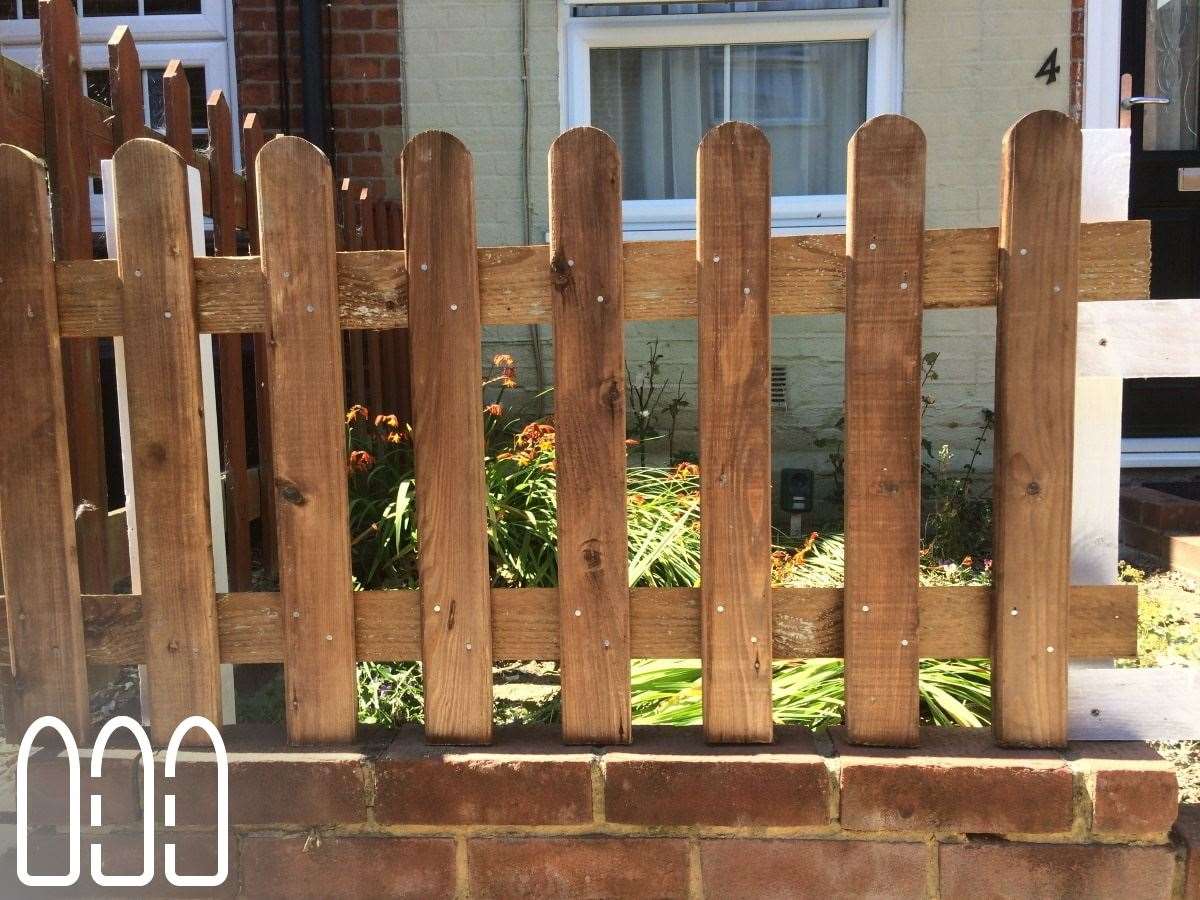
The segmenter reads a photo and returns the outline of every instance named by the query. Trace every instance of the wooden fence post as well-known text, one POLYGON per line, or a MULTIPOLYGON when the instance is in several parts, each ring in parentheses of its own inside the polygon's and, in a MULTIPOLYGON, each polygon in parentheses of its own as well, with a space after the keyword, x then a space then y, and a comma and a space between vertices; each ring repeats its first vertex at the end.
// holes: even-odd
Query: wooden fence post
MULTIPOLYGON (((278 572, 276 513, 271 415, 268 385, 269 348, 266 333, 256 331, 252 336, 256 398, 260 516, 260 550, 263 569, 272 577, 278 572)), ((255 163, 264 143, 263 131, 257 113, 250 113, 245 118, 242 129, 243 155, 245 178, 247 233, 251 254, 259 254, 259 236, 255 163)))
POLYGON ((727 123, 710 130, 699 145, 697 169, 698 235, 697 239, 699 424, 702 527, 702 632, 704 729, 709 742, 768 742, 772 741, 771 465, 769 259, 771 149, 760 129, 741 123, 727 123))
POLYGON ((1050 110, 1025 115, 1005 136, 1003 150, 996 369, 997 414, 994 474, 995 594, 993 694, 993 726, 997 741, 1004 746, 1064 747, 1067 740, 1067 682, 1076 325, 1080 207, 1081 133, 1070 117, 1050 110))
MULTIPOLYGON (((243 338, 241 334, 216 335, 220 383, 220 433, 226 472, 225 501, 230 590, 248 590, 251 578, 251 552, 244 391, 243 338)), ((221 91, 214 89, 207 101, 207 119, 209 139, 210 190, 215 256, 237 256, 237 186, 233 161, 233 137, 232 120, 227 100, 221 91)))
MULTIPOLYGON (((89 143, 83 117, 82 75, 78 23, 73 0, 39 0, 39 14, 42 44, 43 97, 46 132, 46 156, 50 174, 57 260, 93 259, 88 148, 89 143)), ((62 341, 66 412, 72 436, 70 448, 73 494, 77 510, 76 525, 81 586, 85 592, 104 593, 111 589, 107 541, 108 495, 98 342, 90 339, 66 339, 62 341)))
POLYGON ((113 128, 113 144, 117 146, 142 135, 145 120, 142 76, 138 52, 129 26, 121 25, 116 28, 108 43, 110 99, 114 115, 113 128))
POLYGON ((35 157, 9 144, 0 146, 0 196, 4 197, 5 213, 0 218, 0 385, 0 533, 0 553, 3 557, 12 682, 6 714, 6 736, 17 743, 28 726, 41 715, 56 715, 66 723, 78 741, 87 740, 90 722, 79 578, 75 557, 74 504, 72 498, 50 215, 43 165, 35 157))
MULTIPOLYGON (((365 334, 360 330, 353 330, 346 333, 346 341, 348 348, 348 364, 350 379, 350 392, 347 405, 364 404, 368 402, 366 383, 365 342, 365 334)), ((357 201, 360 193, 348 177, 341 181, 339 189, 342 213, 342 227, 343 249, 349 251, 364 250, 357 201)))
MULTIPOLYGON (((385 413, 384 406, 382 353, 382 341, 379 330, 364 331, 366 402, 373 414, 385 413)), ((378 250, 376 230, 376 222, 369 188, 361 188, 356 205, 356 212, 360 230, 361 250, 378 250)))
POLYGON ((926 139, 914 121, 890 114, 872 119, 858 129, 849 143, 848 160, 845 458, 845 642, 846 720, 849 739, 856 743, 914 747, 919 741, 918 648, 918 581, 920 548, 921 354, 926 139))
MULTIPOLYGON (((114 206, 116 213, 118 276, 122 285, 125 368, 128 387, 140 580, 145 636, 151 733, 156 744, 164 744, 179 723, 192 714, 221 722, 218 631, 209 515, 198 318, 194 281, 186 163, 171 147, 153 139, 138 139, 122 145, 114 155, 114 206)), ((203 744, 204 735, 192 732, 186 740, 203 744)))
POLYGON ((490 581, 486 523, 486 496, 481 381, 481 329, 472 160, 464 145, 445 132, 425 132, 411 139, 401 155, 409 305, 414 416, 413 427, 420 544, 418 558, 421 593, 426 739, 433 743, 481 744, 490 742, 492 731, 492 654, 490 581))
POLYGON ((347 496, 341 346, 336 289, 336 243, 331 171, 320 149, 296 137, 278 137, 263 146, 256 163, 261 262, 267 288, 270 397, 275 460, 280 576, 284 623, 285 705, 289 740, 294 743, 343 742, 353 739, 357 720, 357 691, 347 496))
POLYGON ((579 126, 559 136, 549 149, 550 275, 555 342, 555 424, 557 435, 558 578, 563 738, 568 743, 628 744, 631 739, 630 653, 630 611, 626 512, 625 385, 621 192, 621 160, 615 142, 600 129, 579 126))

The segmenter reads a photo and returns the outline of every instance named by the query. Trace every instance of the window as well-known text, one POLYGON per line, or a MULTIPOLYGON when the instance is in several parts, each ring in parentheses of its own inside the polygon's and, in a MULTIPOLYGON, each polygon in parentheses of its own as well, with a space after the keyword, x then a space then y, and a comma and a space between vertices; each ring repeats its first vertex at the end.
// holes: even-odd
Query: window
POLYGON ((897 8, 883 0, 767 0, 760 2, 573 4, 568 7, 564 31, 564 127, 590 123, 608 132, 618 144, 623 158, 625 228, 631 232, 670 233, 695 229, 695 158, 697 145, 708 128, 727 120, 749 121, 761 127, 772 143, 773 224, 784 231, 827 230, 845 225, 846 144, 856 128, 870 116, 899 109, 897 8))
MULTIPOLYGON (((81 65, 84 71, 84 87, 89 97, 108 103, 109 78, 107 42, 118 25, 129 25, 137 44, 142 70, 144 106, 148 125, 163 129, 162 73, 172 58, 183 61, 190 88, 194 140, 197 147, 207 146, 206 99, 209 91, 220 88, 227 94, 235 124, 238 120, 231 71, 231 47, 227 32, 226 0, 76 0, 76 10, 80 17, 81 65)), ((31 69, 40 66, 40 35, 36 0, 0 0, 0 53, 31 69)), ((103 216, 99 177, 93 180, 92 227, 102 228, 103 216)), ((235 157, 240 153, 235 139, 235 157)))

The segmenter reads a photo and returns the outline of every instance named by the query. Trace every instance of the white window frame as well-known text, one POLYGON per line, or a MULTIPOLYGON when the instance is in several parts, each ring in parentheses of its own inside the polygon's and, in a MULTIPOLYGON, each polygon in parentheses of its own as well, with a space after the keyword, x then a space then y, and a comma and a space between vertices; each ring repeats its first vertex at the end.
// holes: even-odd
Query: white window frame
MULTIPOLYGON (((139 42, 138 47, 139 59, 142 69, 164 69, 171 60, 179 59, 185 67, 203 67, 205 71, 206 95, 218 88, 225 93, 230 106, 232 121, 236 123, 239 119, 227 45, 225 41, 181 42, 139 42)), ((87 43, 81 45, 81 69, 85 72, 109 68, 107 43, 87 43)), ((41 50, 40 44, 19 46, 4 46, 3 55, 28 68, 40 68, 41 50)), ((103 196, 95 193, 91 199, 93 229, 100 229, 103 225, 103 196)), ((240 144, 235 131, 234 150, 235 168, 240 162, 240 144)), ((86 82, 81 87, 86 91, 86 82)))
MULTIPOLYGON (((560 99, 562 128, 591 124, 590 52, 594 49, 861 40, 868 41, 866 118, 900 111, 902 96, 902 47, 901 0, 892 0, 888 7, 780 12, 739 12, 674 15, 571 17, 569 1, 560 5, 560 99)), ((772 224, 778 234, 837 231, 845 226, 846 194, 776 197, 772 200, 772 224)), ((626 200, 623 204, 624 229, 632 237, 682 237, 681 232, 695 232, 695 199, 667 199, 663 200, 626 200)))
MULTIPOLYGON (((75 0, 82 44, 107 41, 117 26, 129 25, 142 50, 143 42, 158 41, 225 40, 230 33, 230 0, 201 0, 201 13, 154 15, 110 16, 83 16, 81 0, 75 0)), ((39 20, 18 18, 0 21, 0 35, 6 48, 12 45, 37 44, 41 38, 39 20)), ((144 7, 143 0, 138 1, 139 11, 144 7)), ((18 15, 22 12, 18 1, 18 15)))

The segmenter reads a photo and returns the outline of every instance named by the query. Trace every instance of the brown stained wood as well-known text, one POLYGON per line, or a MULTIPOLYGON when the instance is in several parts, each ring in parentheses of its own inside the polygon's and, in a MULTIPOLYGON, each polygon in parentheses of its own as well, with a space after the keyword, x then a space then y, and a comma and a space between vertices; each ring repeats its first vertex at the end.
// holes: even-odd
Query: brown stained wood
POLYGON ((0 55, 0 143, 13 144, 39 157, 45 156, 45 138, 43 129, 42 83, 36 72, 0 55))
POLYGON ((0 554, 4 562, 3 581, 10 611, 8 641, 11 646, 11 707, 6 710, 6 733, 13 742, 41 715, 54 715, 64 721, 78 740, 86 740, 90 723, 79 578, 77 567, 62 367, 55 295, 51 221, 44 166, 35 157, 11 145, 0 146, 0 196, 4 197, 6 215, 0 216, 0 385, 0 490, 0 554))
POLYGON ((116 28, 108 42, 109 75, 110 79, 110 100, 113 111, 113 140, 117 146, 140 136, 145 124, 142 76, 138 52, 129 26, 121 25, 116 28))
MULTIPOLYGON (((93 253, 91 225, 89 166, 78 26, 73 0, 40 0, 39 17, 42 42, 43 104, 46 158, 49 174, 57 260, 91 260, 93 253)), ((111 589, 105 523, 108 501, 98 343, 93 340, 66 340, 62 342, 67 421, 71 424, 70 454, 74 502, 81 513, 76 517, 77 548, 82 589, 98 593, 111 589)), ((115 296, 114 310, 120 320, 120 291, 115 296)))
POLYGON ((918 651, 917 647, 920 498, 922 267, 925 183, 925 137, 914 121, 888 114, 870 120, 856 131, 848 147, 845 453, 845 518, 846 722, 849 739, 855 743, 914 747, 919 739, 918 651))
MULTIPOLYGON (((255 389, 255 406, 259 454, 259 480, 260 550, 262 567, 270 577, 278 574, 273 452, 268 384, 269 349, 266 336, 262 331, 252 334, 255 389)), ((255 161, 265 142, 262 127, 257 113, 249 113, 244 120, 242 130, 242 155, 245 167, 244 183, 248 239, 252 255, 259 253, 259 234, 257 214, 257 192, 255 174, 255 161)))
POLYGON ((730 122, 710 130, 700 143, 697 160, 697 225, 699 429, 702 524, 701 549, 703 716, 706 740, 713 743, 769 743, 773 737, 771 685, 771 469, 769 255, 771 188, 771 149, 763 133, 752 125, 730 122))
MULTIPOLYGON (((357 200, 360 193, 348 177, 340 183, 339 194, 342 216, 342 247, 345 252, 362 251, 362 234, 357 200)), ((348 401, 347 405, 366 404, 368 400, 366 384, 365 335, 358 331, 350 331, 346 336, 350 380, 348 401)), ((348 258, 345 254, 340 254, 338 281, 342 282, 341 261, 348 258)))
MULTIPOLYGON (((923 587, 920 591, 919 654, 924 658, 984 658, 990 653, 992 625, 992 590, 985 587, 923 587)), ((772 589, 774 659, 837 658, 843 653, 841 588, 772 589)), ((701 655, 699 589, 632 588, 631 593, 631 643, 633 658, 694 659, 701 655)), ((1073 658, 1130 657, 1137 655, 1137 590, 1135 585, 1075 586, 1071 589, 1070 645, 1073 658)), ((493 589, 492 623, 495 661, 559 659, 558 595, 556 589, 493 589)), ((354 593, 356 650, 358 660, 385 661, 420 659, 420 591, 380 591, 354 593)), ((277 663, 283 659, 282 602, 277 592, 217 595, 222 663, 277 663)), ((140 597, 130 595, 84 595, 82 602, 88 664, 125 665, 144 662, 140 597)), ((0 642, 0 666, 8 663, 7 646, 0 642)), ((0 602, 0 628, 5 617, 0 602)))
POLYGON ((186 72, 180 60, 171 60, 165 68, 163 78, 164 112, 164 122, 166 141, 186 160, 190 158, 193 148, 190 101, 190 89, 186 72))
POLYGON ((421 590, 422 654, 425 695, 426 739, 433 743, 481 744, 490 742, 492 730, 492 651, 489 559, 486 530, 486 497, 480 379, 482 367, 473 170, 471 155, 457 139, 443 132, 425 132, 411 139, 402 154, 403 203, 411 301, 413 424, 419 541, 418 561, 421 590))
MULTIPOLYGON (((251 574, 251 546, 249 504, 250 483, 248 474, 242 334, 223 334, 216 337, 218 364, 220 379, 220 433, 225 471, 226 506, 225 527, 230 590, 249 590, 251 574)), ((235 177, 233 150, 233 126, 229 105, 222 91, 213 90, 208 98, 206 107, 209 138, 209 159, 214 249, 221 256, 237 255, 237 194, 245 190, 235 177)))
POLYGON ((1071 518, 1081 138, 1077 124, 1063 114, 1043 110, 1024 117, 1005 136, 1003 152, 996 368, 997 424, 994 483, 996 616, 993 684, 994 730, 998 743, 1011 746, 1058 747, 1066 745, 1071 518))
MULTIPOLYGON (((362 335, 364 347, 364 374, 367 406, 376 414, 384 412, 384 402, 382 360, 382 342, 378 330, 371 330, 362 335)), ((380 250, 376 237, 376 222, 373 212, 373 202, 368 188, 362 188, 356 204, 356 219, 359 225, 360 245, 363 250, 380 250)))
MULTIPOLYGON (((380 370, 382 404, 379 411, 393 414, 397 413, 398 399, 397 390, 399 379, 397 367, 398 361, 395 351, 395 329, 389 329, 379 334, 380 370)), ((378 197, 371 205, 371 213, 374 219, 374 232, 376 249, 390 249, 392 245, 386 200, 378 197)))
POLYGON ((561 639, 561 693, 563 736, 565 743, 625 744, 631 740, 628 553, 626 517, 626 434, 620 155, 613 140, 600 129, 579 126, 559 136, 549 150, 550 256, 555 352, 554 421, 557 435, 558 593, 561 639))
POLYGON ((355 733, 357 705, 346 473, 341 348, 335 301, 335 229, 331 173, 327 160, 314 145, 295 137, 278 137, 263 147, 256 162, 260 239, 269 321, 269 390, 273 432, 280 581, 285 626, 285 713, 289 740, 294 743, 350 741, 355 733))
POLYGON ((201 372, 192 277, 192 243, 185 163, 174 150, 158 142, 139 139, 121 145, 113 159, 118 264, 124 290, 124 351, 127 388, 130 400, 130 429, 139 561, 134 589, 144 597, 150 732, 156 744, 165 743, 179 723, 192 714, 220 722, 219 654, 208 498, 201 372))
MULTIPOLYGON (((835 314, 844 312, 845 246, 842 234, 771 238, 771 315, 835 314)), ((922 291, 925 309, 979 308, 996 305, 996 229, 928 230, 925 235, 925 272, 922 291)), ((624 251, 626 321, 686 320, 697 316, 694 242, 627 242, 624 251)), ((1144 220, 1083 224, 1080 230, 1080 300, 1141 300, 1149 297, 1149 223, 1144 220)), ((551 323, 550 279, 544 263, 547 247, 537 245, 478 249, 482 324, 487 325, 551 323)), ((338 253, 338 304, 344 329, 377 329, 407 326, 408 282, 405 251, 338 253)), ((197 289, 204 331, 229 333, 263 330, 261 273, 253 258, 213 258, 197 260, 197 289)), ((120 320, 115 267, 108 261, 58 263, 57 279, 63 335, 97 337, 119 334, 120 320)))

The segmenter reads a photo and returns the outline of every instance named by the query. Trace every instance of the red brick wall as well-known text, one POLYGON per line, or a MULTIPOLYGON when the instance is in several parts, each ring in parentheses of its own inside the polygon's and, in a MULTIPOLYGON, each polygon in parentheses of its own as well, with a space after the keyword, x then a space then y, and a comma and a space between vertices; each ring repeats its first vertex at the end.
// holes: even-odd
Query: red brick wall
MULTIPOLYGON (((329 69, 336 176, 351 176, 374 189, 385 190, 393 167, 383 157, 382 130, 401 125, 400 59, 397 6, 392 0, 339 0, 330 13, 328 40, 329 69)), ((239 101, 243 112, 260 112, 264 127, 271 132, 282 130, 275 0, 234 0, 235 46, 239 101)), ((285 0, 289 121, 292 133, 300 132, 302 115, 298 0, 285 0)))

